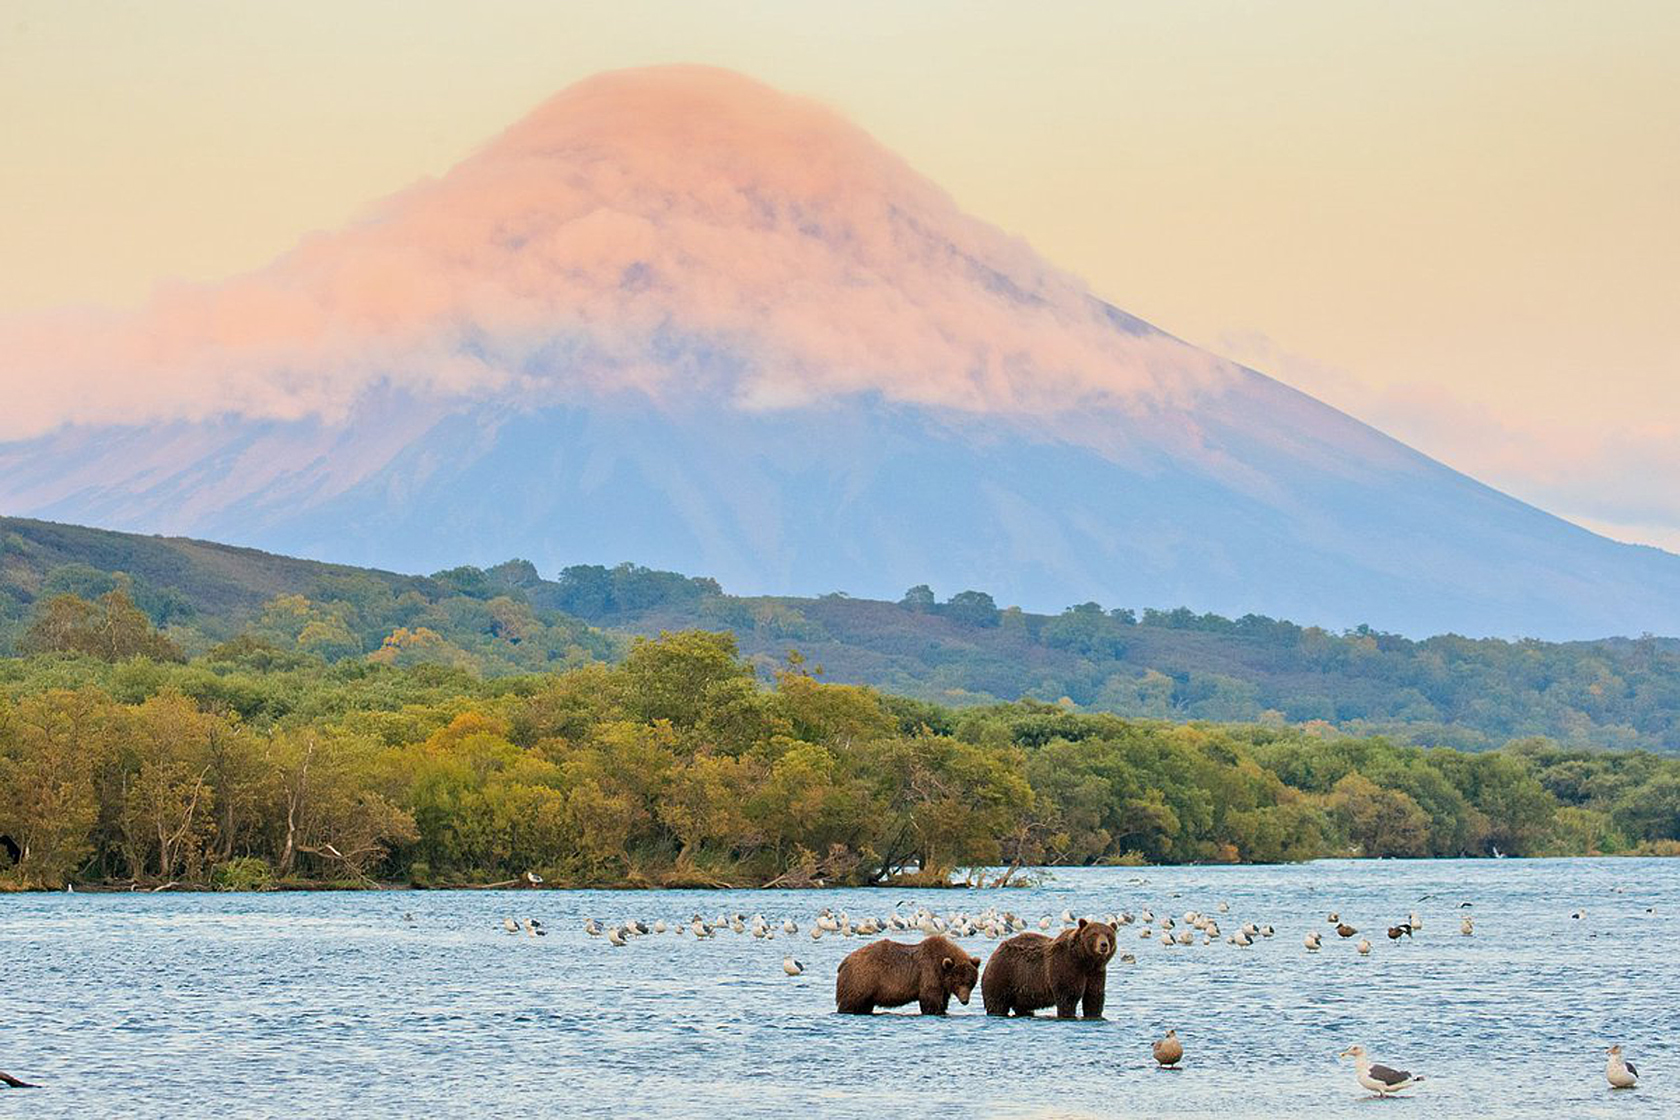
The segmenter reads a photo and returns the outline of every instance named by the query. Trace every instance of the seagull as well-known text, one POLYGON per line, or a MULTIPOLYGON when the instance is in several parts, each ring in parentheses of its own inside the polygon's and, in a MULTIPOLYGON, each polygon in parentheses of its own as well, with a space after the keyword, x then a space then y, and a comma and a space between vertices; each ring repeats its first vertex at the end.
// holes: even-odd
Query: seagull
POLYGON ((1152 1048, 1153 1057, 1162 1068, 1176 1068, 1183 1055, 1183 1046, 1176 1036, 1176 1029, 1169 1029, 1164 1038, 1154 1041, 1152 1048))
POLYGON ((403 919, 406 922, 412 923, 417 920, 412 912, 405 912, 403 919))
POLYGON ((1422 921, 1414 910, 1409 915, 1407 924, 1411 930, 1420 930, 1424 927, 1422 921))
POLYGON ((1610 1085, 1615 1089, 1631 1088, 1637 1085, 1638 1077, 1637 1069, 1623 1058, 1621 1044, 1608 1047, 1608 1057, 1606 1067, 1606 1077, 1610 1085))
POLYGON ((1461 921, 1460 931, 1463 936, 1472 936, 1474 931, 1474 925, 1472 917, 1466 915, 1461 921))
POLYGON ((508 934, 516 934, 521 931, 518 923, 512 917, 504 917, 502 925, 508 934))
POLYGON ((1327 922, 1332 925, 1338 924, 1341 920, 1339 912, 1331 911, 1327 917, 1327 922))
POLYGON ((1358 943, 1356 947, 1360 955, 1368 955, 1371 950, 1371 943, 1367 938, 1362 938, 1358 943))
POLYGON ((786 918, 782 925, 783 931, 788 934, 795 934, 799 932, 799 928, 796 922, 791 918, 786 918))
POLYGON ((606 931, 607 940, 613 945, 621 947, 627 944, 623 931, 618 927, 614 927, 606 931))
POLYGON ((547 931, 543 927, 541 921, 531 918, 527 918, 524 923, 524 927, 528 936, 534 937, 547 936, 547 931))
POLYGON ((782 965, 784 972, 790 976, 799 976, 804 970, 803 964, 790 955, 784 958, 782 965))
POLYGON ((1341 1057, 1354 1057, 1356 1065, 1356 1079, 1361 1086, 1381 1096, 1400 1091, 1424 1080, 1423 1076, 1371 1062, 1363 1045, 1354 1044, 1343 1051, 1341 1057))
POLYGON ((1318 951, 1321 947, 1321 935, 1316 931, 1310 931, 1305 936, 1303 940, 1305 948, 1309 951, 1318 951))

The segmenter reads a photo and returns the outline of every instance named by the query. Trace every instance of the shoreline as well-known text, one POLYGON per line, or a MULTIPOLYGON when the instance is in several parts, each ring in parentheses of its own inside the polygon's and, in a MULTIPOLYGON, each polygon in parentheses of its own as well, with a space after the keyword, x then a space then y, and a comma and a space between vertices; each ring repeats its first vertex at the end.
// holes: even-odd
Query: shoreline
MULTIPOLYGON (((0 894, 252 894, 438 892, 586 892, 769 891, 791 893, 832 890, 1028 891, 1044 885, 1045 879, 1028 877, 999 885, 961 881, 934 883, 911 879, 865 884, 837 884, 824 882, 737 884, 710 882, 655 883, 644 880, 603 883, 530 883, 520 880, 491 883, 416 884, 400 882, 344 882, 288 881, 261 888, 227 889, 205 883, 177 882, 155 884, 121 881, 73 883, 66 888, 23 887, 0 883, 0 894)), ((1223 868, 1294 867, 1326 862, 1424 864, 1442 862, 1496 863, 1508 860, 1525 864, 1567 860, 1680 859, 1680 853, 1656 851, 1529 856, 1369 857, 1345 855, 1282 863, 1071 864, 1038 866, 1029 870, 1053 879, 1058 871, 1122 870, 1139 872, 1193 868, 1223 868)))

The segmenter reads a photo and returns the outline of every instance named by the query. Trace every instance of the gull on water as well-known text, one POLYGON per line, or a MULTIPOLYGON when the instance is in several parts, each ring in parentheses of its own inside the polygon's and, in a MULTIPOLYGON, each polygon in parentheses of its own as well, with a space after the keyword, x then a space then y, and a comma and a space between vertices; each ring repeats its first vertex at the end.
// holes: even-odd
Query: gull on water
POLYGON ((1309 951, 1318 951, 1321 947, 1321 934, 1316 931, 1309 931, 1305 936, 1303 940, 1305 948, 1309 951))
POLYGON ((1396 1093, 1425 1079, 1422 1075, 1415 1075, 1405 1070, 1398 1070, 1388 1066, 1371 1062, 1367 1052, 1362 1045, 1355 1044, 1343 1051, 1341 1057, 1354 1057, 1356 1080, 1364 1088, 1380 1096, 1396 1093))
POLYGON ((1472 936, 1474 931, 1474 924, 1472 916, 1466 915, 1461 919, 1460 931, 1463 936, 1472 936))
POLYGON ((1358 943, 1356 947, 1360 955, 1369 955, 1372 948, 1371 943, 1368 939, 1362 938, 1358 943))
POLYGON ((1183 1047, 1176 1035, 1176 1029, 1169 1029, 1164 1037, 1154 1042, 1152 1046, 1153 1056, 1161 1068, 1176 1068, 1183 1055, 1183 1047))
POLYGON ((1638 1083, 1638 1070, 1623 1057, 1621 1044, 1609 1046, 1605 1073, 1608 1083, 1615 1089, 1633 1088, 1638 1083))
POLYGON ((804 970, 804 965, 791 955, 784 958, 782 966, 785 973, 790 976, 799 976, 804 970))

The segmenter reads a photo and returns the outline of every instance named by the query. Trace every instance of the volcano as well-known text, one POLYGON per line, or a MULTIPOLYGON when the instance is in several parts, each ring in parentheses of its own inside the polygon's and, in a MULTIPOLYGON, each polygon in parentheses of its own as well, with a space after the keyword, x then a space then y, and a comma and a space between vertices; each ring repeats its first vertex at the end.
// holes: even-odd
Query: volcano
POLYGON ((882 598, 924 582, 946 593, 974 587, 1035 610, 1088 601, 1274 615, 1333 626, 1565 638, 1680 630, 1680 556, 1610 541, 1498 492, 1277 381, 1198 349, 1110 305, 1020 242, 970 216, 890 151, 824 107, 718 69, 664 67, 599 75, 564 91, 444 174, 389 197, 345 230, 312 235, 264 269, 214 285, 170 286, 133 313, 41 315, 0 326, 0 512, 138 531, 199 536, 304 556, 413 572, 525 556, 549 573, 565 564, 625 560, 714 577, 737 593, 843 591, 882 598))

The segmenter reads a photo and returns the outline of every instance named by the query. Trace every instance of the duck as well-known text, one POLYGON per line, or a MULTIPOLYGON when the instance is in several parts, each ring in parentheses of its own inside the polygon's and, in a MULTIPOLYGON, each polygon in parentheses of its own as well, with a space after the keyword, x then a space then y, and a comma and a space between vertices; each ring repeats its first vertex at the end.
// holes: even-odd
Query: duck
POLYGON ((1153 1057, 1161 1068, 1176 1068, 1183 1056, 1183 1045, 1176 1035, 1176 1029, 1169 1029, 1164 1037, 1153 1042, 1152 1047, 1153 1057))
POLYGON ((1622 1056, 1622 1045, 1616 1044, 1607 1049, 1606 1077, 1609 1084, 1616 1089, 1632 1088, 1637 1085, 1638 1077, 1637 1069, 1622 1056))
POLYGON ((1362 1087, 1383 1097, 1400 1091, 1424 1080, 1423 1075, 1414 1075, 1405 1070, 1400 1070, 1384 1065, 1372 1063, 1363 1045, 1355 1044, 1343 1051, 1341 1057, 1354 1057, 1356 1080, 1362 1087))
POLYGON ((1402 923, 1396 926, 1389 927, 1387 934, 1390 940, 1397 940, 1403 935, 1411 937, 1414 927, 1409 923, 1402 923))
POLYGON ((1359 932, 1357 928, 1351 926, 1344 922, 1336 925, 1336 931, 1339 936, 1344 939, 1351 938, 1359 932))

